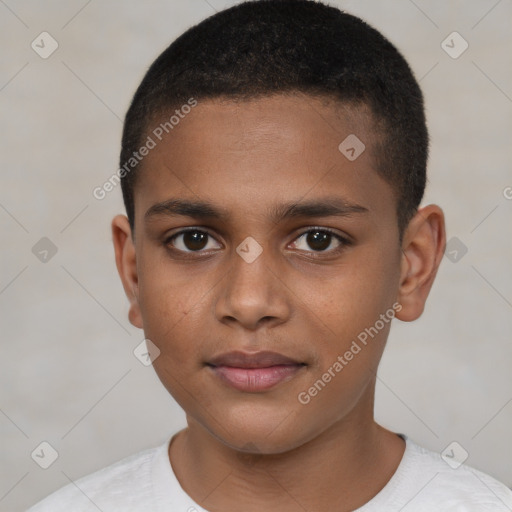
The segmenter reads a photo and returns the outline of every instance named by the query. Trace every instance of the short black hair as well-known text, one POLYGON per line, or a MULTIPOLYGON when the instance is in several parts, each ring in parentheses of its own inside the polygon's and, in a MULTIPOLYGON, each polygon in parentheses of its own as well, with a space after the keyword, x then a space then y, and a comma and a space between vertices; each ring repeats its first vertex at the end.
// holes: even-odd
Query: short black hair
POLYGON ((417 210, 425 190, 428 149, 428 133, 426 125, 422 92, 408 64, 397 48, 379 32, 357 17, 320 2, 311 0, 254 0, 246 1, 215 14, 184 32, 151 65, 135 93, 125 118, 119 166, 126 171, 120 175, 124 202, 132 230, 134 226, 134 190, 139 164, 132 158, 147 136, 155 118, 193 101, 220 98, 247 100, 269 95, 299 92, 369 108, 379 137, 372 141, 377 173, 391 185, 395 193, 400 241, 406 225, 417 210), (134 163, 133 170, 126 165, 131 158, 134 163))

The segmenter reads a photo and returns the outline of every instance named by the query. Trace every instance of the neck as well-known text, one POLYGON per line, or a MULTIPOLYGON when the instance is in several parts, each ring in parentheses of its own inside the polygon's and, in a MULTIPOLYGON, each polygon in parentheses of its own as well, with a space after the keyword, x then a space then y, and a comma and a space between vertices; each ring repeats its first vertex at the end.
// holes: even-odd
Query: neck
POLYGON ((248 512, 275 509, 285 512, 294 512, 308 510, 336 510, 340 512, 353 511, 371 500, 387 483, 396 470, 403 455, 405 444, 402 438, 375 423, 371 408, 362 413, 356 409, 348 416, 338 421, 312 440, 284 453, 270 454, 245 454, 228 446, 215 437, 192 418, 188 417, 189 426, 175 437, 169 451, 174 471, 183 489, 200 505, 211 512, 228 512, 242 509, 248 512))

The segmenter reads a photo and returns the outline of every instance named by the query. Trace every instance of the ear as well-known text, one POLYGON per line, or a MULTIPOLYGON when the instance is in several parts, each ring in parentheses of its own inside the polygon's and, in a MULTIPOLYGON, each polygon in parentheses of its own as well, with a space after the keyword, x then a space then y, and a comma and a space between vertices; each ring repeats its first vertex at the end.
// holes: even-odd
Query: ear
POLYGON ((122 282, 124 290, 130 302, 129 320, 133 326, 143 329, 142 318, 138 298, 138 276, 136 262, 136 253, 128 218, 123 215, 118 215, 111 221, 112 233, 115 252, 116 266, 122 282))
POLYGON ((413 321, 420 317, 423 312, 426 300, 431 288, 444 253, 446 242, 445 224, 443 211, 436 205, 428 205, 419 210, 409 223, 404 233, 402 246, 401 273, 397 300, 402 305, 402 309, 396 312, 396 317, 404 321, 413 321))

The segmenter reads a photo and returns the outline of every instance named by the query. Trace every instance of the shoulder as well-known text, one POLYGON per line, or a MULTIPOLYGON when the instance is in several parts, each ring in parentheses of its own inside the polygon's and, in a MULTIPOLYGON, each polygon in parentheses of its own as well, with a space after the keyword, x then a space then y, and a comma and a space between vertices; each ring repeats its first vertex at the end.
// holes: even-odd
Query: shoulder
POLYGON ((30 508, 27 512, 70 512, 85 512, 102 510, 106 511, 122 509, 126 511, 133 510, 141 510, 152 497, 152 485, 151 472, 154 460, 166 446, 165 445, 145 450, 125 458, 107 467, 81 478, 66 485, 30 508))
POLYGON ((411 506, 415 503, 417 507, 411 510, 455 510, 463 512, 502 512, 512 511, 512 491, 503 484, 491 476, 460 462, 464 457, 463 449, 457 444, 445 451, 443 455, 424 448, 407 439, 407 447, 403 462, 404 468, 408 474, 408 478, 403 470, 401 475, 404 490, 408 491, 411 506))

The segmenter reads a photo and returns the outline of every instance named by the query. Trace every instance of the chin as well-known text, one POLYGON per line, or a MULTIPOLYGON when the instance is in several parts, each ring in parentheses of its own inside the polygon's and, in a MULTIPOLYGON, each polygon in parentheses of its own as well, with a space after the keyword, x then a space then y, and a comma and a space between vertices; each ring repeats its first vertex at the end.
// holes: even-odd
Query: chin
POLYGON ((298 411, 281 406, 277 407, 258 407, 253 404, 245 404, 238 407, 232 407, 227 410, 223 408, 215 412, 210 409, 210 414, 205 418, 199 418, 200 422, 206 430, 224 444, 231 448, 242 452, 268 454, 280 454, 294 449, 315 437, 314 428, 308 428, 306 422, 302 419, 298 420, 298 411), (223 419, 218 421, 212 421, 212 417, 223 419))

